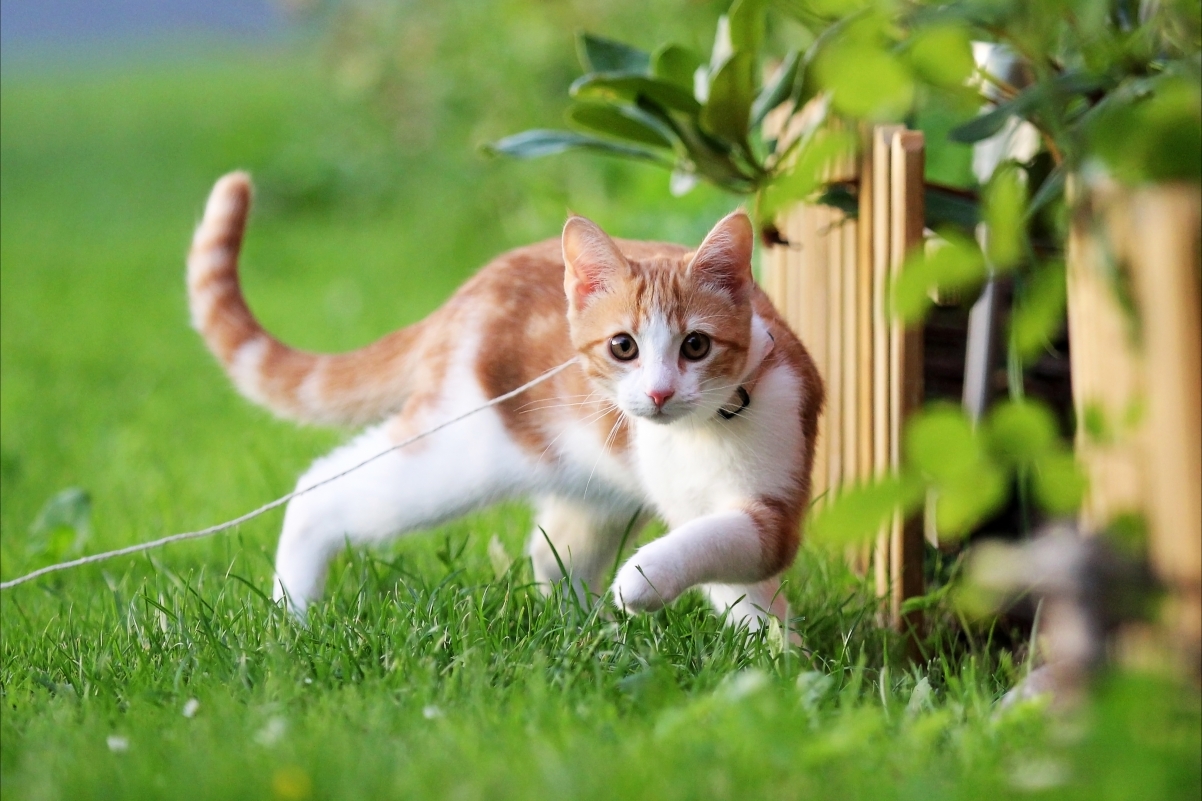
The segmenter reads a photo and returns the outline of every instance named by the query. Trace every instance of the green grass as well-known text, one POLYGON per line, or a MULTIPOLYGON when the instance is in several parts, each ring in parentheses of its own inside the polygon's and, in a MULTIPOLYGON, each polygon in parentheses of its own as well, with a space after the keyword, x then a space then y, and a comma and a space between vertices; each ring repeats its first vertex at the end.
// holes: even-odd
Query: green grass
MULTIPOLYGON (((1106 677, 1087 715, 1065 721, 1047 717, 1038 703, 1000 713, 994 703, 1021 673, 1004 652, 938 624, 920 666, 907 666, 893 637, 876 627, 870 593, 833 555, 804 549, 786 588, 808 650, 782 650, 766 638, 728 629, 695 597, 653 616, 621 620, 533 590, 519 553, 531 523, 526 509, 509 505, 377 551, 346 555, 333 567, 328 598, 301 628, 266 601, 278 513, 250 523, 234 534, 65 574, 5 592, 0 602, 0 788, 6 798, 905 798, 1189 798, 1202 786, 1198 695, 1152 675, 1106 677), (516 561, 498 577, 486 551, 495 535, 516 561)), ((492 253, 555 233, 569 207, 625 235, 696 241, 732 201, 706 192, 671 200, 660 173, 596 160, 517 164, 480 160, 466 116, 447 139, 414 152, 393 152, 378 124, 336 101, 301 60, 267 53, 155 64, 153 70, 119 66, 45 74, 29 69, 4 74, 0 185, 0 446, 0 554, 5 579, 50 560, 30 547, 30 526, 45 502, 64 487, 81 486, 92 496, 89 553, 221 521, 286 492, 307 463, 347 434, 281 424, 238 398, 186 322, 182 257, 209 184, 224 170, 248 166, 265 182, 247 246, 246 283, 251 302, 270 328, 298 346, 352 348, 430 311, 492 253)))

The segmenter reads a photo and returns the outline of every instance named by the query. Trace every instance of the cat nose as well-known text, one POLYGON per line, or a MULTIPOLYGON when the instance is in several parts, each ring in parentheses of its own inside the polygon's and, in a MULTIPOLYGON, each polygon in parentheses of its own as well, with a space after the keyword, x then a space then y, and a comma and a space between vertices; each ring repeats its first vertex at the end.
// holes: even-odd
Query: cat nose
POLYGON ((661 409, 667 401, 675 395, 674 390, 661 390, 650 391, 647 393, 655 405, 657 409, 661 409))

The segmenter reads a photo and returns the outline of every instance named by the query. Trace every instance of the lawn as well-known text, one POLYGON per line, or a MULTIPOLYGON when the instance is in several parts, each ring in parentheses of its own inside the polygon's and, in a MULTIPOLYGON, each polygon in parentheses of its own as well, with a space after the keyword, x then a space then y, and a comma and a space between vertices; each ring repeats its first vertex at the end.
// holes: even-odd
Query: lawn
MULTIPOLYGON (((531 521, 524 507, 492 510, 371 553, 346 554, 332 569, 328 598, 301 628, 266 600, 279 512, 220 537, 67 573, 7 591, 0 600, 0 788, 6 798, 656 798, 1197 798, 1202 789, 1199 694, 1151 673, 1104 676, 1092 706, 1077 716, 1051 717, 1039 701, 1000 710, 997 701, 1026 669, 990 642, 991 626, 979 623, 962 636, 942 608, 919 665, 906 663, 896 637, 878 628, 869 589, 832 554, 804 548, 786 587, 806 649, 724 627, 697 597, 655 615, 624 620, 532 589, 521 551, 531 521)), ((288 491, 302 468, 350 432, 294 428, 239 399, 187 323, 182 258, 210 182, 227 169, 246 167, 263 180, 244 259, 246 293, 268 327, 293 344, 314 349, 352 348, 430 311, 492 253, 556 233, 568 207, 625 236, 696 241, 734 201, 704 190, 673 200, 660 172, 588 159, 521 164, 483 160, 468 120, 438 142, 399 152, 380 122, 340 101, 309 62, 284 52, 230 52, 51 70, 7 65, 3 79, 0 270, 0 555, 5 579, 72 553, 71 536, 91 553, 225 520, 288 491), (75 504, 75 532, 47 539, 34 524, 47 501, 72 487, 85 489, 91 504, 75 504)))

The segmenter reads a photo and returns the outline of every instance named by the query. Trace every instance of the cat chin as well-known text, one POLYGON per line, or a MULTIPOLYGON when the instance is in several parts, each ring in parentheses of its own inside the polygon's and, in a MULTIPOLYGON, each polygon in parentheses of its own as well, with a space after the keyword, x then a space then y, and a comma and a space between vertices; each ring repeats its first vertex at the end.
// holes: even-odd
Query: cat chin
POLYGON ((699 410, 697 406, 680 409, 674 409, 666 411, 634 411, 622 409, 627 415, 636 419, 659 425, 667 425, 696 416, 699 410))

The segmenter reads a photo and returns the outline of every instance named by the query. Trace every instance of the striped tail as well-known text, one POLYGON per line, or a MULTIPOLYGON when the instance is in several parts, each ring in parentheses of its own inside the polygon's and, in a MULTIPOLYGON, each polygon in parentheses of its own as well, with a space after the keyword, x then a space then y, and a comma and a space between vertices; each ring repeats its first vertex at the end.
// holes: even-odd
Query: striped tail
POLYGON ((236 171, 221 178, 213 188, 187 258, 187 279, 192 322, 243 395, 282 417, 302 422, 332 425, 358 425, 378 420, 399 409, 411 391, 413 351, 421 324, 394 332, 363 348, 346 354, 326 355, 300 351, 283 344, 263 329, 246 304, 238 280, 238 259, 251 199, 251 184, 248 174, 236 171))

